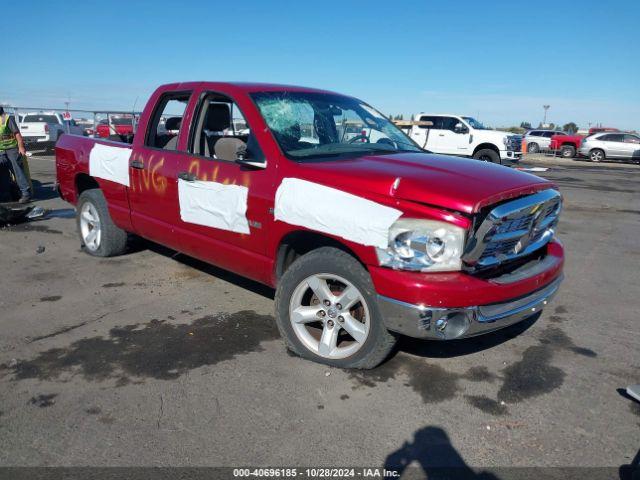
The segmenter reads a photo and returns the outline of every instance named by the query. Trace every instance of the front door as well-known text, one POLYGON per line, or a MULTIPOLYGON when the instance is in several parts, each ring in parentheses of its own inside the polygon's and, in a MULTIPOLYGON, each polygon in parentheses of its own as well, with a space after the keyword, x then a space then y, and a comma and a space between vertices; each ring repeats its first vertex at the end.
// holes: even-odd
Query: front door
POLYGON ((466 126, 460 119, 453 117, 441 117, 441 126, 437 133, 436 148, 438 152, 453 155, 469 155, 469 130, 466 126), (463 128, 456 131, 456 125, 463 128))
POLYGON ((227 96, 212 92, 198 92, 200 100, 193 117, 194 127, 187 146, 188 153, 178 158, 177 171, 179 218, 176 225, 178 230, 184 232, 182 243, 184 250, 192 255, 245 276, 258 279, 263 278, 264 273, 260 269, 269 268, 266 253, 266 227, 272 219, 269 209, 273 207, 273 186, 275 166, 266 161, 257 143, 252 137, 251 128, 234 101, 227 96), (258 163, 264 160, 264 168, 244 166, 236 163, 238 148, 258 163))

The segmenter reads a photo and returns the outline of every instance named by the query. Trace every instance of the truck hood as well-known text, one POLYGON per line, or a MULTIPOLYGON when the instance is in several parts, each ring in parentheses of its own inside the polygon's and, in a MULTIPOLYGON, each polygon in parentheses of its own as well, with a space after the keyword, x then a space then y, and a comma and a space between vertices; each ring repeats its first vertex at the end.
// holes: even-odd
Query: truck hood
POLYGON ((354 159, 316 162, 298 164, 307 179, 365 197, 371 197, 372 194, 396 198, 470 214, 475 213, 485 206, 507 199, 554 187, 553 183, 539 177, 503 166, 471 159, 422 153, 400 153, 396 154, 364 156, 354 159), (395 189, 394 184, 399 177, 399 183, 395 189))

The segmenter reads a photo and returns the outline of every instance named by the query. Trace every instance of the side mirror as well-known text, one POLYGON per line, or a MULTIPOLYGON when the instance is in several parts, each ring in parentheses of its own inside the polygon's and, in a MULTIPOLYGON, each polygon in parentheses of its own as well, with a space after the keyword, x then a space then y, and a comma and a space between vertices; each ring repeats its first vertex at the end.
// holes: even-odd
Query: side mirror
POLYGON ((463 124, 459 122, 454 127, 454 132, 460 134, 465 134, 469 132, 468 128, 463 124))

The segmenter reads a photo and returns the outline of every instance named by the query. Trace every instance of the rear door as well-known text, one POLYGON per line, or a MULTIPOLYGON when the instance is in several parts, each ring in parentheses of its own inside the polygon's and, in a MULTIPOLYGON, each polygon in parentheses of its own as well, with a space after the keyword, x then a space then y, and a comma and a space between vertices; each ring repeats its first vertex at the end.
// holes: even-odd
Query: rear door
POLYGON ((436 130, 441 127, 441 121, 440 117, 428 115, 419 116, 419 121, 431 122, 432 126, 414 126, 412 129, 412 138, 421 148, 438 153, 436 149, 436 140, 437 134, 436 130))
POLYGON ((137 135, 142 135, 142 141, 137 140, 130 159, 130 179, 129 196, 132 223, 136 232, 144 237, 182 251, 180 234, 176 227, 180 221, 180 215, 178 203, 177 176, 180 166, 188 161, 189 154, 180 146, 179 141, 188 135, 188 125, 181 125, 193 92, 188 90, 165 92, 157 99, 154 110, 150 113, 149 121, 144 131, 139 131, 137 135), (170 121, 176 128, 168 134, 161 125, 163 121, 170 121))
POLYGON ((607 134, 602 139, 605 149, 605 153, 607 157, 624 157, 625 155, 624 134, 607 134))

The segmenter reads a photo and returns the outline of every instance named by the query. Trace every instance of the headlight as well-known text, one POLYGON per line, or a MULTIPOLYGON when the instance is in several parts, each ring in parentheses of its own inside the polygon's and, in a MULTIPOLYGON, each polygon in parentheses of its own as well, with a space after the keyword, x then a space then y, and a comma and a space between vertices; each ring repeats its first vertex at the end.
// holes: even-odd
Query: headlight
POLYGON ((461 257, 464 246, 466 230, 448 223, 430 220, 418 219, 398 219, 389 230, 389 245, 387 249, 376 249, 380 264, 391 268, 418 271, 455 271, 461 269, 461 257))

